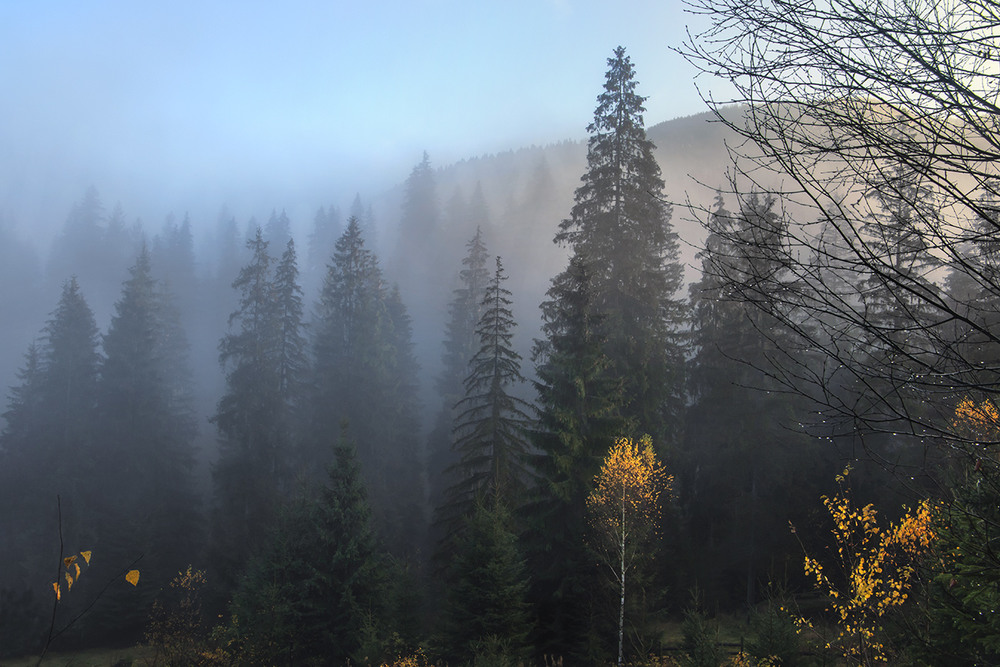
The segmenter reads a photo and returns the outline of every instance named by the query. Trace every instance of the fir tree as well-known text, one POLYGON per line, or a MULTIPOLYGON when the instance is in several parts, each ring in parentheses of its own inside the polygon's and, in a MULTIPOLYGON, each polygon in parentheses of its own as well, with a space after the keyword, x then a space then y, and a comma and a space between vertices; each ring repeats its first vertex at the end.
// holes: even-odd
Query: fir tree
MULTIPOLYGON (((98 462, 100 494, 95 494, 100 503, 87 519, 97 527, 101 541, 92 547, 100 550, 109 570, 146 553, 147 585, 137 595, 128 590, 125 597, 112 593, 104 596, 85 623, 90 628, 99 628, 113 617, 115 630, 139 636, 157 589, 167 585, 171 576, 187 564, 199 545, 196 498, 191 474, 195 423, 183 370, 187 366, 185 338, 151 275, 149 254, 143 248, 124 285, 109 328, 103 339, 104 356, 97 388, 95 457, 98 462)), ((95 576, 101 566, 95 563, 95 576)), ((103 578, 103 573, 88 580, 103 578)))
POLYGON ((352 439, 358 443, 359 456, 369 487, 378 527, 385 532, 390 550, 395 554, 412 552, 412 530, 423 521, 414 516, 414 507, 422 498, 416 422, 416 364, 412 349, 410 321, 397 290, 387 290, 376 256, 365 245, 358 220, 352 217, 337 244, 315 315, 313 344, 314 374, 308 460, 323 463, 323 451, 336 436, 342 421, 346 419, 352 439))
POLYGON ((464 380, 468 375, 470 361, 480 347, 476 329, 482 315, 483 301, 489 278, 487 266, 488 254, 481 229, 477 229, 467 245, 467 253, 462 262, 463 267, 459 273, 460 287, 455 290, 449 308, 449 320, 446 328, 445 351, 442 357, 443 368, 437 380, 436 388, 442 399, 442 406, 429 439, 428 455, 431 480, 431 507, 441 507, 444 495, 445 471, 458 462, 458 455, 452 448, 452 433, 456 415, 455 406, 464 396, 464 380))
POLYGON ((214 417, 220 436, 220 455, 213 471, 215 502, 213 527, 214 559, 219 569, 218 576, 232 581, 238 574, 241 555, 250 545, 259 544, 274 519, 276 507, 290 481, 284 416, 286 407, 281 394, 281 377, 277 354, 281 328, 277 313, 268 245, 259 229, 248 244, 253 256, 233 283, 240 296, 238 307, 229 317, 231 331, 220 342, 220 363, 227 369, 226 392, 220 400, 214 417))
POLYGON ((593 122, 589 125, 588 168, 576 193, 570 217, 562 222, 555 242, 567 245, 590 266, 596 311, 606 315, 607 339, 605 347, 612 375, 624 381, 624 415, 632 419, 639 433, 649 433, 660 446, 677 440, 683 403, 683 350, 679 333, 684 317, 682 302, 675 296, 681 286, 682 274, 676 235, 671 228, 669 207, 663 202, 663 182, 643 125, 644 99, 636 93, 633 65, 620 46, 610 60, 604 90, 599 96, 593 122))
POLYGON ((339 665, 350 659, 360 662, 370 656, 357 655, 366 618, 382 616, 385 585, 383 575, 384 561, 377 549, 371 528, 366 495, 352 446, 342 443, 335 449, 335 461, 328 469, 327 482, 316 492, 310 491, 292 502, 269 537, 264 552, 252 563, 235 596, 232 610, 237 623, 240 643, 248 658, 261 664, 301 664, 313 661, 339 665))
POLYGON ((526 596, 528 579, 523 560, 520 555, 512 516, 501 503, 481 498, 467 517, 451 549, 452 556, 448 572, 450 585, 444 608, 441 642, 446 657, 462 664, 499 659, 523 660, 528 657, 531 618, 526 596))
POLYGON ((527 539, 533 582, 532 596, 541 622, 539 642, 545 652, 552 652, 582 661, 591 661, 596 657, 585 653, 593 638, 606 635, 594 623, 603 616, 594 608, 593 589, 601 584, 590 552, 583 547, 587 530, 586 501, 605 454, 620 433, 629 431, 626 420, 621 417, 622 382, 609 374, 610 364, 605 354, 604 316, 596 311, 589 267, 578 254, 571 259, 569 268, 552 282, 547 301, 542 304, 544 340, 536 341, 533 357, 536 363, 539 421, 532 438, 539 453, 531 460, 539 481, 531 505, 526 509, 527 539))
POLYGON ((461 459, 453 468, 458 479, 448 490, 447 515, 457 517, 470 513, 477 497, 486 497, 516 508, 526 485, 527 430, 531 424, 527 403, 512 393, 524 380, 520 372, 520 356, 512 348, 513 329, 516 325, 511 309, 511 293, 502 285, 506 279, 501 260, 497 257, 495 271, 486 290, 482 304, 483 312, 476 330, 480 348, 470 361, 470 370, 465 382, 465 396, 457 405, 454 446, 461 459))

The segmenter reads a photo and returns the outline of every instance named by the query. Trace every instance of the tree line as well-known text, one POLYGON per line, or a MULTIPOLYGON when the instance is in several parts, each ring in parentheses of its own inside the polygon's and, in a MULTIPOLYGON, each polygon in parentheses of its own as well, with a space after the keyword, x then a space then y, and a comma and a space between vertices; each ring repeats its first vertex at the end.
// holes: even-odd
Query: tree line
MULTIPOLYGON (((866 199, 870 211, 855 228, 873 264, 850 263, 855 247, 826 219, 815 256, 793 251, 796 224, 777 193, 754 189, 718 195, 704 210, 706 232, 698 276, 685 295, 679 247, 630 58, 618 47, 612 56, 588 135, 587 165, 568 215, 553 233, 569 257, 541 303, 541 332, 526 363, 513 341, 518 323, 503 257, 489 253, 488 227, 479 213, 462 259, 441 256, 432 243, 433 175, 426 156, 408 180, 394 273, 418 295, 432 262, 452 261, 458 284, 448 305, 436 391, 441 403, 423 436, 412 320, 398 285, 388 280, 360 203, 340 230, 321 209, 305 266, 324 266, 308 316, 298 255, 284 215, 251 230, 228 264, 234 278, 217 359, 226 377, 212 417, 218 445, 204 499, 200 495, 188 343, 174 290, 186 271, 166 272, 167 257, 190 257, 186 223, 172 227, 182 252, 140 245, 105 334, 100 334, 78 279, 70 277, 37 343, 30 347, 9 399, 0 446, 0 527, 10 537, 0 589, 5 651, 28 650, 41 629, 53 546, 55 497, 62 499, 66 539, 112 568, 143 555, 144 585, 106 593, 79 625, 75 642, 142 639, 156 600, 170 600, 172 578, 192 563, 207 571, 206 607, 222 620, 215 632, 216 658, 249 664, 376 663, 419 648, 452 663, 559 656, 574 664, 600 664, 623 652, 637 659, 662 650, 662 622, 689 608, 754 611, 767 598, 812 589, 801 560, 831 544, 819 500, 847 461, 853 461, 852 494, 893 512, 905 500, 956 493, 963 507, 988 507, 992 486, 934 485, 945 473, 970 472, 913 425, 955 433, 979 424, 962 442, 979 442, 991 420, 956 420, 954 407, 970 393, 964 384, 937 392, 932 405, 914 377, 943 342, 988 358, 990 328, 969 312, 946 329, 929 326, 928 302, 969 304, 968 265, 941 262, 913 221, 928 195, 919 172, 903 164, 866 199), (629 551, 630 573, 605 574, 592 497, 612 447, 620 438, 642 441, 672 476, 669 502, 629 551), (864 326, 846 326, 843 312, 864 313, 864 326), (903 414, 910 428, 886 427, 903 414)), ((980 510, 945 538, 963 544, 987 518, 980 510)), ((103 577, 89 575, 65 613, 88 600, 103 577)), ((940 625, 955 615, 943 601, 931 613, 940 625)), ((963 464, 992 470, 980 457, 963 464)))

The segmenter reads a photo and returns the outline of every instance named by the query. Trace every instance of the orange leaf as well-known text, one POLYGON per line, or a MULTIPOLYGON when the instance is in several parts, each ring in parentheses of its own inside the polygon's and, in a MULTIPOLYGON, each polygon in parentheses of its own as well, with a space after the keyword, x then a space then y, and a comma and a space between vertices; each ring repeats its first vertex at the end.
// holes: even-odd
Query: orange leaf
POLYGON ((88 565, 91 559, 92 552, 88 550, 89 551, 84 551, 80 552, 84 559, 88 565))
POLYGON ((137 586, 139 578, 139 571, 134 569, 127 572, 125 576, 125 580, 133 586, 137 586))

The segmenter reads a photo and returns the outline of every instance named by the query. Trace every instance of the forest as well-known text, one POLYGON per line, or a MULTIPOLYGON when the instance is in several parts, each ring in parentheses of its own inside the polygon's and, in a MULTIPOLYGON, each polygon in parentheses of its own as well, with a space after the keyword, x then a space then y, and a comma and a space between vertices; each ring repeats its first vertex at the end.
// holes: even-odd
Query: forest
POLYGON ((96 647, 143 647, 138 665, 968 665, 999 664, 1000 411, 997 406, 1000 200, 996 124, 1000 78, 991 62, 1000 12, 988 2, 941 12, 928 2, 807 5, 738 0, 695 0, 713 25, 677 49, 707 76, 728 77, 736 93, 704 115, 646 129, 638 69, 622 46, 612 52, 584 145, 570 142, 434 168, 426 152, 399 189, 381 200, 321 206, 306 229, 277 206, 266 222, 238 220, 223 209, 209 240, 196 244, 193 220, 170 214, 155 234, 89 187, 73 207, 43 261, 31 245, 0 224, 0 334, 25 346, 5 353, 0 370, 11 378, 0 436, 0 661, 96 647), (683 157, 697 149, 714 157, 689 168, 683 157), (709 185, 682 191, 677 173, 709 185))

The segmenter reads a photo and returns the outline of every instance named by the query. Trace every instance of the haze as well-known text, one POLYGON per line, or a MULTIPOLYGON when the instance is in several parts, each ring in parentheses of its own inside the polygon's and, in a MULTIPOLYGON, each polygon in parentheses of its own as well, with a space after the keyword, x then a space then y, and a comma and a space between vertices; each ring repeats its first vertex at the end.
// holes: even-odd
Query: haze
POLYGON ((426 149, 437 167, 478 155, 585 136, 609 52, 624 44, 639 67, 648 125, 701 110, 686 63, 667 49, 679 40, 687 19, 676 2, 622 2, 613 9, 602 3, 558 1, 497 3, 433 2, 334 3, 182 2, 158 6, 123 2, 78 3, 68 2, 4 3, 0 8, 0 208, 5 223, 48 239, 89 185, 97 186, 108 207, 120 201, 127 217, 157 224, 169 211, 191 213, 196 235, 224 204, 240 219, 285 207, 297 228, 322 204, 379 191, 401 182, 426 149))

